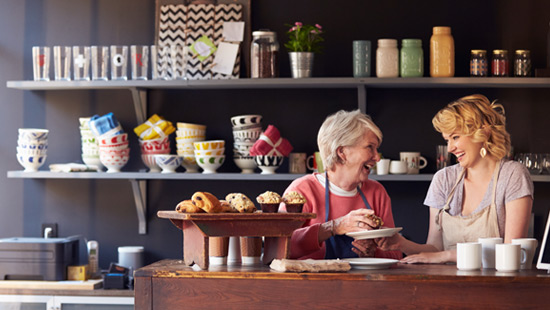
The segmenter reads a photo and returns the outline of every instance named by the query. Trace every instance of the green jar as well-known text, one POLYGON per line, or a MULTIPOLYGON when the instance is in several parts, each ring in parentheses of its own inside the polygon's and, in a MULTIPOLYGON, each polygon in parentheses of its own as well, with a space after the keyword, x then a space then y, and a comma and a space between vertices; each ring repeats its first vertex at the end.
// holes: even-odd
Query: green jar
POLYGON ((401 77, 422 77, 424 73, 424 65, 423 58, 422 41, 419 39, 402 39, 402 47, 400 53, 400 73, 401 77))

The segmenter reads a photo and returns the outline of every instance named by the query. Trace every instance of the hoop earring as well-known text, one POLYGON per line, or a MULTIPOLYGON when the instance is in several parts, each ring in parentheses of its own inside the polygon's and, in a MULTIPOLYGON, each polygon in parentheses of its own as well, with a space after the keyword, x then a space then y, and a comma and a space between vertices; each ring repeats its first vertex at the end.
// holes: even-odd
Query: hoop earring
POLYGON ((483 159, 487 154, 487 151, 485 147, 482 147, 480 151, 480 154, 483 159))

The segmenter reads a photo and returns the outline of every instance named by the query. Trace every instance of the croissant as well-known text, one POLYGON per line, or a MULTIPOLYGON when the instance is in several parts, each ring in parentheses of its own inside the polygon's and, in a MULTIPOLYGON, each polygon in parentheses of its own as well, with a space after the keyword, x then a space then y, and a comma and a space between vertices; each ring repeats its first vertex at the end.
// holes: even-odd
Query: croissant
POLYGON ((195 205, 192 200, 184 200, 177 204, 176 209, 177 212, 184 213, 203 213, 204 211, 200 208, 195 205))
POLYGON ((195 192, 192 197, 193 204, 204 211, 208 213, 219 213, 223 211, 222 206, 220 202, 215 196, 210 193, 206 192, 195 192))

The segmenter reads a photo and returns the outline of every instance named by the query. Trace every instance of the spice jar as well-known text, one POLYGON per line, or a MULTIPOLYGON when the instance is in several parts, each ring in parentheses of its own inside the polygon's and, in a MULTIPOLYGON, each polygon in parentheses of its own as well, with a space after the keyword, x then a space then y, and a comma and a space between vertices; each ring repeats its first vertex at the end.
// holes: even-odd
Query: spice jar
POLYGON ((278 65, 278 60, 279 44, 276 38, 276 33, 268 30, 261 30, 252 32, 251 57, 251 78, 270 78, 279 76, 278 65))
POLYGON ((531 64, 530 51, 528 50, 516 50, 515 52, 514 71, 514 75, 517 77, 527 77, 531 75, 531 64))
POLYGON ((494 50, 493 52, 492 63, 492 75, 495 77, 505 77, 509 76, 509 67, 508 52, 505 50, 494 50))
POLYGON ((402 47, 400 53, 400 75, 403 77, 422 77, 424 73, 423 53, 422 46, 422 41, 419 39, 402 39, 402 47))
POLYGON ((433 33, 430 40, 430 76, 435 77, 453 77, 455 72, 455 61, 454 40, 451 34, 451 27, 433 27, 433 33))
POLYGON ((376 76, 385 78, 390 77, 399 77, 399 53, 397 47, 397 40, 393 39, 378 39, 378 47, 376 53, 376 76))
POLYGON ((488 69, 487 54, 486 50, 471 50, 470 67, 470 76, 475 77, 487 77, 488 75, 488 69))

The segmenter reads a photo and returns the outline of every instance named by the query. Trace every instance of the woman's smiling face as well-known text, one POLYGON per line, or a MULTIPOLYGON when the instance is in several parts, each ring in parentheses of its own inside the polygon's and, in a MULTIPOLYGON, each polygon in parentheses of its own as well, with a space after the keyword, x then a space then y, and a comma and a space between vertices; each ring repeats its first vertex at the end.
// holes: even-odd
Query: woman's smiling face
POLYGON ((481 159, 480 151, 482 147, 483 143, 481 142, 473 142, 471 137, 457 133, 453 133, 451 134, 442 134, 443 138, 447 141, 448 152, 453 154, 456 156, 457 160, 462 167, 467 168, 471 167, 481 159))
POLYGON ((361 182, 367 181, 372 168, 373 168, 380 159, 378 151, 379 144, 379 140, 377 136, 368 129, 366 132, 356 145, 342 147, 341 152, 344 154, 340 156, 345 160, 342 168, 351 180, 353 180, 358 184, 361 182))

